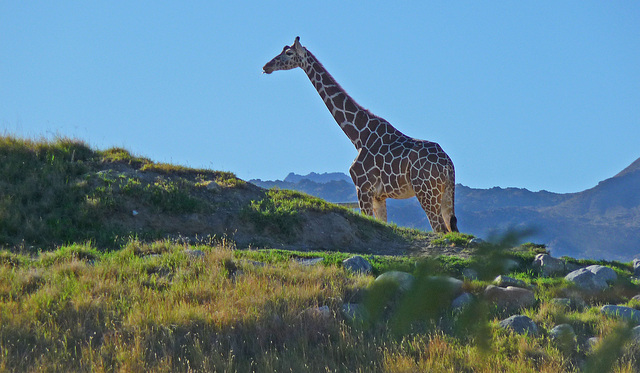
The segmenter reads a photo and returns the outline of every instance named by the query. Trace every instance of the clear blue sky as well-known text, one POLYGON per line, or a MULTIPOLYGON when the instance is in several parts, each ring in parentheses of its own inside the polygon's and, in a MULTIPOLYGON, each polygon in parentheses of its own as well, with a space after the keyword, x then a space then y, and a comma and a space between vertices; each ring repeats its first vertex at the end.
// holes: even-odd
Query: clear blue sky
POLYGON ((614 175, 640 156, 640 1, 471 1, 371 2, 203 1, 143 2, 131 1, 75 2, 65 1, 37 2, 1 1, 0 6, 0 129, 3 133, 35 138, 60 135, 79 138, 100 149, 119 145, 157 161, 231 171, 243 178, 282 179, 290 170, 296 173, 346 171, 357 153, 300 69, 263 75, 260 68, 299 35, 303 45, 313 52, 355 100, 411 136, 438 142, 452 158, 457 170, 457 181, 470 187, 521 187, 558 192, 575 192, 595 186, 598 181, 614 175))

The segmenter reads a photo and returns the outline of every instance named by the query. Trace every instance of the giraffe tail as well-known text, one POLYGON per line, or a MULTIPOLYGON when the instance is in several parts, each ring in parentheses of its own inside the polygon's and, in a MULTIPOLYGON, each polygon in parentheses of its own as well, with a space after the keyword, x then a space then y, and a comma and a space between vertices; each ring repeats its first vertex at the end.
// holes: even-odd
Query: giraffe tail
POLYGON ((442 216, 450 232, 458 232, 457 221, 455 214, 455 174, 453 169, 449 169, 449 175, 445 187, 441 209, 442 216))

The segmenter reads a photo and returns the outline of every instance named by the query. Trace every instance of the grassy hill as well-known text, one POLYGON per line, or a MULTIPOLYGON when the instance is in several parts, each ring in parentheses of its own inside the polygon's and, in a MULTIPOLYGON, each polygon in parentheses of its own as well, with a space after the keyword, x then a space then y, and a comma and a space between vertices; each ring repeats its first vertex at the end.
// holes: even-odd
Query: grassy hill
MULTIPOLYGON (((121 149, 93 150, 80 142, 68 140, 33 141, 0 137, 0 252, 0 371, 53 372, 419 372, 638 372, 640 347, 630 342, 630 325, 599 311, 601 304, 615 304, 640 309, 640 301, 632 298, 640 289, 629 263, 599 262, 615 270, 619 279, 607 289, 596 293, 582 292, 560 276, 544 277, 532 264, 534 256, 545 248, 530 244, 517 247, 518 234, 507 235, 498 243, 463 249, 471 236, 460 234, 437 236, 384 224, 297 192, 260 189, 228 173, 155 163, 121 149), (498 273, 522 281, 535 295, 535 303, 515 312, 499 309, 483 300, 483 292, 498 273), (451 309, 451 295, 438 276, 461 278, 461 289, 478 300, 461 312, 451 309), (539 335, 519 335, 499 327, 499 321, 512 314, 526 315, 540 327, 539 335), (417 279, 404 296, 397 286, 374 280, 377 275, 392 270, 410 273, 417 279), (365 253, 374 268, 371 275, 348 272, 341 263, 355 252, 365 253), (551 338, 552 328, 566 323, 576 331, 576 339, 567 344, 551 338), (361 305, 362 315, 354 319, 343 311, 346 305, 361 305), (463 278, 462 273, 470 267, 478 270, 478 279, 463 278), (559 297, 571 298, 571 307, 556 302, 559 297), (410 256, 406 253, 459 254, 453 255, 410 256), (304 258, 321 259, 321 264, 309 265, 304 258), (599 338, 594 348, 589 337, 599 338)), ((567 258, 573 267, 598 263, 567 258)))
POLYGON ((93 150, 81 142, 65 139, 50 141, 34 141, 0 136, 0 246, 35 251, 52 249, 62 244, 89 241, 103 250, 118 248, 133 237, 144 241, 169 238, 195 243, 213 239, 231 239, 242 247, 264 247, 285 249, 363 251, 382 253, 403 253, 427 248, 432 236, 423 232, 384 225, 349 210, 300 193, 281 190, 265 190, 239 179, 232 173, 190 168, 157 163, 145 158, 135 156, 123 149, 93 150))

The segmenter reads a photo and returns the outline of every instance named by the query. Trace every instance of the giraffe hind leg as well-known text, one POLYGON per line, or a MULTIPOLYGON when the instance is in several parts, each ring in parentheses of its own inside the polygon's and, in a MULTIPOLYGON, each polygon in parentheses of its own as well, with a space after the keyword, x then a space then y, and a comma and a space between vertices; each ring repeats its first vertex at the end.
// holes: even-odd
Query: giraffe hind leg
POLYGON ((424 194, 421 194, 417 196, 420 203, 422 207, 426 214, 433 231, 440 233, 444 233, 448 232, 447 225, 442 215, 441 207, 441 203, 440 199, 434 196, 430 197, 424 194))
POLYGON ((380 199, 374 198, 373 201, 373 209, 374 215, 377 219, 385 222, 387 221, 387 217, 386 200, 384 199, 380 199))

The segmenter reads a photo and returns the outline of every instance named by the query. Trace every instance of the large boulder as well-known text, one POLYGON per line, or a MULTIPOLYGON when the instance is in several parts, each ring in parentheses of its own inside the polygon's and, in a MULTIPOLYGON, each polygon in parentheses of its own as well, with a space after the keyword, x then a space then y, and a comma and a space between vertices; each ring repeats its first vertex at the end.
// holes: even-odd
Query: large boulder
POLYGON ((538 254, 535 258, 533 263, 535 267, 539 269, 543 276, 549 277, 564 274, 565 268, 565 263, 562 259, 554 258, 547 254, 538 254))
POLYGON ((579 289, 590 291, 601 291, 608 288, 608 283, 617 280, 617 274, 611 268, 598 265, 593 265, 585 268, 581 268, 571 272, 565 276, 565 279, 575 284, 579 289))
POLYGON ((640 323, 640 311, 634 309, 629 307, 613 305, 606 305, 601 308, 601 313, 602 313, 608 316, 614 316, 622 319, 626 321, 632 321, 630 322, 640 323))
POLYGON ((495 304, 498 309, 509 311, 513 311, 532 306, 536 303, 535 294, 530 290, 517 287, 509 286, 505 288, 498 287, 490 284, 484 291, 484 298, 490 303, 495 304))
POLYGON ((366 259, 361 256, 357 255, 347 259, 343 260, 343 267, 347 270, 354 273, 366 274, 370 274, 372 270, 372 266, 366 259))
POLYGON ((464 292, 453 300, 451 305, 454 310, 461 310, 468 306, 473 302, 474 298, 472 294, 465 292, 464 292))
POLYGON ((510 317, 499 322, 499 326, 504 329, 509 329, 518 334, 522 334, 537 335, 538 331, 537 325, 529 317, 522 315, 515 315, 510 317))

